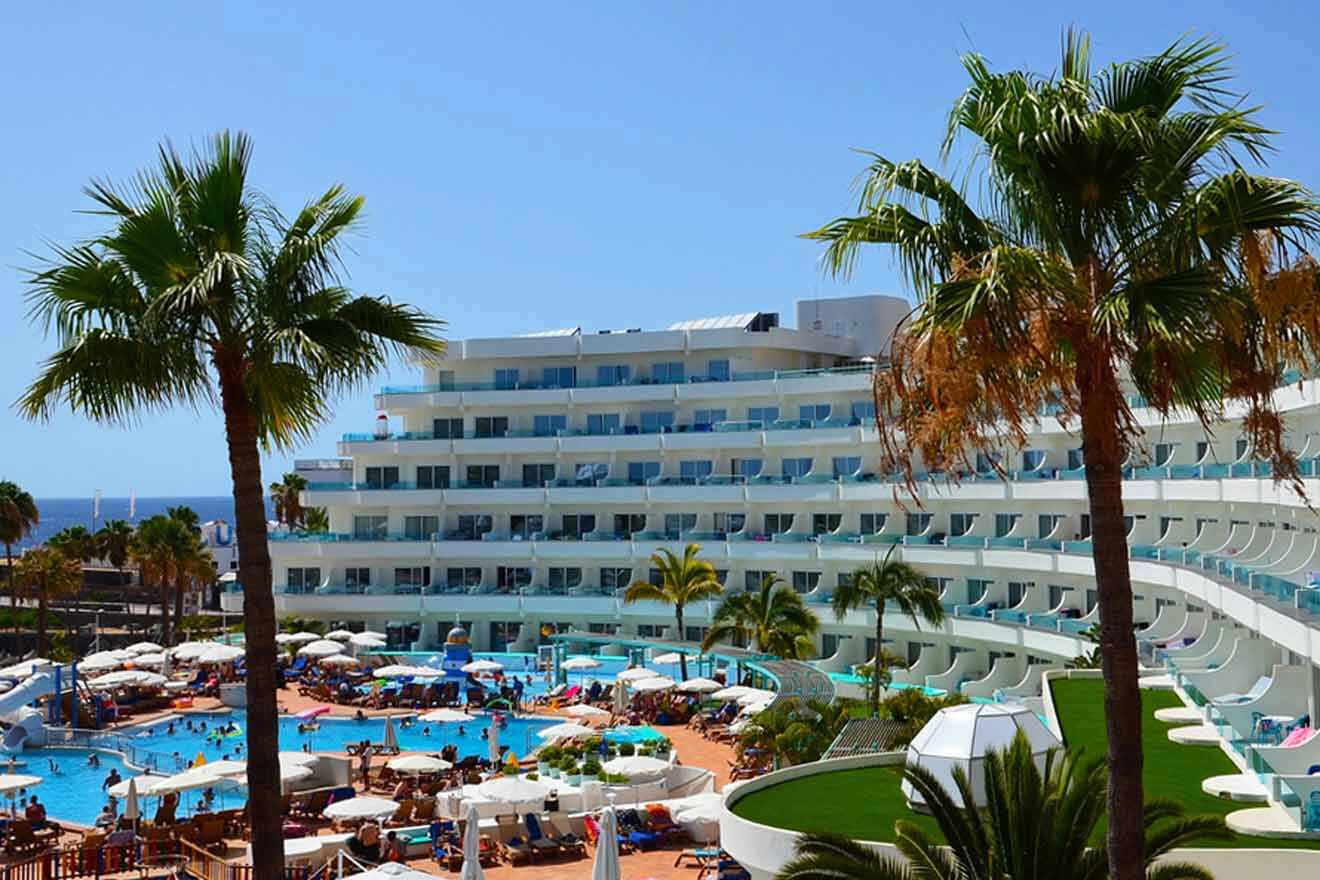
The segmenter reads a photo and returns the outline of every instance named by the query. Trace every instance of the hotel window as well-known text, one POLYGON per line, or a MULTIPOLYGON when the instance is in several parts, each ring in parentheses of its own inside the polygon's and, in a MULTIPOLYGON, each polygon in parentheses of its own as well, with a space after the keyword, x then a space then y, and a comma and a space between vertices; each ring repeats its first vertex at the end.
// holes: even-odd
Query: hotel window
POLYGON ((1201 463, 1205 461, 1211 447, 1207 441, 1198 441, 1195 447, 1196 463, 1201 463))
POLYGON ((966 535, 972 528, 975 518, 975 514, 965 513, 951 513, 950 520, 949 535, 956 537, 966 535))
POLYGON ((513 537, 529 539, 535 534, 543 532, 543 516, 539 514, 512 514, 510 518, 510 532, 513 537))
POLYGON ((995 531, 996 537, 1007 537, 1014 529, 1021 514, 1007 513, 999 513, 995 515, 995 531))
POLYGON ((305 568, 289 568, 286 572, 286 580, 288 592, 293 593, 310 593, 320 586, 321 574, 319 567, 309 567, 305 568))
POLYGON ((813 458, 785 458, 782 463, 782 475, 787 478, 799 478, 807 476, 813 468, 813 458))
POLYGON ((345 587, 347 593, 360 593, 371 586, 371 569, 367 567, 347 567, 345 571, 345 587))
POLYGON ((1068 469, 1075 470, 1082 468, 1084 465, 1084 457, 1082 448, 1068 450, 1067 457, 1068 465, 1068 469))
POLYGON ((712 381, 729 381, 731 377, 730 361, 727 359, 714 359, 707 362, 706 378, 712 381))
POLYGON ((1070 592, 1072 588, 1066 588, 1062 586, 1052 584, 1048 586, 1049 593, 1048 606, 1051 610, 1057 608, 1062 604, 1066 590, 1070 592))
POLYGON ((722 408, 704 408, 695 410, 693 420, 694 426, 703 427, 707 427, 715 425, 728 420, 727 410, 722 408))
POLYGON ((826 420, 830 418, 832 407, 828 404, 819 404, 815 405, 803 405, 799 406, 799 420, 803 422, 814 423, 826 420))
POLYGON ((498 650, 505 650, 516 640, 521 629, 521 623, 517 621, 492 621, 489 625, 491 645, 498 650))
POLYGON ((439 517, 434 515, 412 515, 404 517, 404 537, 413 540, 431 540, 431 536, 440 532, 439 517))
POLYGON ((924 534, 930 525, 932 514, 928 513, 906 513, 906 534, 910 536, 918 536, 924 534))
POLYGON ((650 568, 648 571, 648 575, 647 582, 654 586, 663 586, 664 577, 663 573, 657 568, 650 568))
POLYGON ((556 476, 555 472, 556 468, 553 463, 531 463, 522 465, 522 482, 525 487, 541 487, 554 482, 556 476))
POLYGON ((1058 514, 1042 514, 1038 516, 1038 535, 1042 540, 1050 537, 1062 516, 1058 514))
POLYGON ((994 453, 978 452, 975 461, 975 470, 979 473, 984 474, 995 473, 1002 460, 1002 455, 999 453, 994 453))
POLYGON ((818 513, 813 515, 812 520, 812 533, 817 536, 835 532, 840 527, 842 519, 842 514, 828 513, 818 513))
POLYGON ((493 516, 484 514, 464 514, 458 516, 458 528, 455 536, 462 540, 479 540, 484 535, 492 531, 493 527, 493 516))
POLYGON ((748 570, 744 572, 744 591, 751 592, 759 591, 763 583, 767 577, 775 576, 776 572, 765 570, 748 570))
POLYGON ((652 478, 660 476, 660 462, 628 462, 628 481, 635 485, 642 485, 652 478))
POLYGON ((1238 438, 1235 443, 1235 460, 1239 461, 1248 455, 1250 448, 1250 441, 1246 438, 1238 438))
POLYGON ((968 578, 967 582, 969 599, 972 604, 978 603, 985 598, 993 582, 993 580, 968 578))
POLYGON ((731 460, 731 471, 734 476, 741 477, 747 479, 752 479, 760 475, 763 467, 763 460, 759 458, 748 458, 742 459, 736 458, 731 460))
POLYGON ((829 633, 821 633, 821 657, 828 658, 837 654, 840 641, 843 637, 837 634, 829 633))
POLYGON ((499 465, 468 465, 466 471, 466 484, 470 487, 493 488, 500 478, 499 465))
POLYGON ((533 435, 540 437, 557 436, 567 428, 567 415, 533 415, 533 435))
POLYGON ((1091 536, 1091 519, 1089 514, 1080 514, 1080 521, 1079 538, 1082 540, 1089 540, 1091 536))
POLYGON ((353 519, 353 534, 355 539, 362 540, 382 540, 388 535, 388 518, 384 515, 355 515, 353 519))
POLYGON ((769 513, 764 515, 764 531, 768 534, 774 534, 785 533, 792 529, 794 518, 794 514, 786 513, 769 513))
POLYGON ((553 592, 559 592, 580 587, 582 583, 582 569, 578 567, 550 567, 548 571, 548 587, 553 592))
POLYGON ((497 390, 505 390, 518 388, 519 382, 519 370, 516 368, 503 368, 494 370, 494 385, 497 390))
POLYGON ((1154 448, 1154 455, 1153 462, 1156 467, 1165 467, 1171 464, 1176 448, 1175 444, 1163 443, 1157 443, 1154 448))
POLYGON ((439 418, 433 420, 433 436, 438 439, 462 439, 464 435, 463 418, 439 418))
POLYGON ((599 365, 597 369, 597 384, 601 386, 612 386, 629 384, 631 377, 631 367, 627 365, 599 365))
POLYGON ((685 532, 697 529, 697 513, 667 513, 664 520, 666 536, 672 539, 680 536, 685 532))
POLYGON ((672 429, 674 422, 674 411, 641 411, 640 416, 641 433, 657 433, 666 432, 672 429))
POLYGON ((749 407, 747 411, 747 421, 758 424, 762 427, 767 427, 772 423, 779 419, 779 411, 778 407, 749 407))
POLYGON ((543 386, 550 388, 572 388, 576 387, 577 372, 575 367, 547 367, 543 369, 543 386))
POLYGON ((700 642, 704 640, 709 631, 709 627, 701 626, 685 625, 685 640, 692 642, 700 642))
POLYGON ((416 484, 418 489, 448 489, 450 482, 450 470, 448 466, 416 466, 416 484))
POLYGON ((850 421, 854 424, 874 424, 876 413, 874 401, 855 401, 850 404, 850 421))
POLYGON ((1040 468, 1044 463, 1047 454, 1041 450, 1034 450, 1028 449, 1023 452, 1022 457, 1023 468, 1027 471, 1034 471, 1040 468))
POLYGON ((594 486, 608 477, 609 465, 603 462, 599 463, 580 463, 573 467, 574 481, 581 486, 594 486))
POLYGON ((881 513, 862 513, 860 516, 860 532, 863 534, 877 534, 883 531, 887 518, 887 514, 881 513))
POLYGON ((532 569, 522 566, 497 566, 497 587, 502 591, 524 588, 531 585, 532 579, 532 569))
POLYGON ((452 390, 455 383, 455 372, 451 370, 441 370, 437 372, 436 384, 442 389, 452 390))
POLYGON ((480 416, 475 418, 474 429, 475 438, 484 438, 503 437, 507 435, 509 428, 509 418, 502 416, 480 416))
POLYGON ((592 514, 566 514, 561 516, 561 530, 565 538, 580 539, 584 535, 594 532, 596 528, 596 516, 592 514))
POLYGON ((394 567, 394 584, 396 590, 419 591, 430 584, 430 569, 428 565, 419 567, 394 567))
POLYGON ((594 436, 616 434, 620 432, 621 419, 618 413, 595 413, 587 415, 587 433, 594 436))
POLYGON ((398 466, 390 466, 376 467, 365 467, 365 480, 367 488, 374 489, 386 489, 393 488, 398 485, 400 472, 398 466))
POLYGON ((483 580, 483 573, 481 567, 448 567, 446 571, 446 582, 449 587, 476 587, 481 585, 483 580))
POLYGON ((838 572, 836 575, 836 587, 845 587, 851 584, 852 572, 838 572))
POLYGON ((590 622, 588 625, 588 632, 592 634, 601 634, 612 635, 617 634, 622 624, 614 623, 590 622))
POLYGON ((637 637, 640 639, 652 639, 659 638, 663 633, 664 627, 660 625, 646 624, 637 624, 637 637))
POLYGON ((601 567, 599 571, 601 588, 607 592, 611 592, 621 589, 625 589, 630 585, 632 577, 632 569, 625 567, 601 567))
POLYGON ((695 482, 710 476, 713 471, 713 463, 709 460, 682 460, 680 464, 680 478, 686 482, 695 482))
POLYGON ((857 456, 848 456, 846 457, 834 457, 832 460, 832 471, 835 478, 855 476, 861 470, 861 458, 857 456))
POLYGON ((746 516, 744 513, 715 513, 713 517, 715 532, 724 534, 741 532, 745 526, 746 516))
POLYGON ((798 593, 808 593, 816 589, 821 579, 821 572, 817 571, 792 571, 792 587, 798 593))
POLYGON ((1022 582, 1009 582, 1008 587, 1008 593, 1007 606, 1011 608, 1016 606, 1022 602, 1030 584, 1022 582))
POLYGON ((653 364, 651 372, 652 381, 658 383, 681 383, 685 381, 685 368, 683 362, 664 362, 653 364))
POLYGON ((644 531, 646 527, 646 516, 642 514, 614 514, 613 519, 613 532, 617 535, 630 536, 634 533, 644 531))

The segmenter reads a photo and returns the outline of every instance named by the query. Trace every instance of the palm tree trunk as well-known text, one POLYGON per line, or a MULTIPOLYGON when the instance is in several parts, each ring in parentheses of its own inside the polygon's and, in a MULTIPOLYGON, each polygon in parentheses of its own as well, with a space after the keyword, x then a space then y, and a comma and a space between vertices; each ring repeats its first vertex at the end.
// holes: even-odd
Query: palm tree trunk
POLYGON ((162 574, 160 585, 160 599, 161 609, 160 613, 161 627, 161 643, 166 646, 170 645, 169 633, 170 629, 170 592, 168 576, 162 574))
POLYGON ((1093 359, 1097 366, 1083 374, 1087 361, 1083 358, 1077 384, 1081 394, 1083 453, 1088 491, 1095 575, 1097 585, 1109 781, 1107 799, 1107 848, 1110 878, 1117 880, 1139 880, 1145 876, 1144 859, 1142 721, 1136 644, 1133 632, 1133 603, 1121 486, 1122 445, 1116 421, 1120 390, 1108 357, 1093 359))
POLYGON ((5 548, 7 567, 7 574, 11 600, 11 613, 13 617, 12 623, 14 628, 15 642, 15 656, 21 656, 20 633, 18 617, 18 590, 14 572, 14 563, 12 553, 12 545, 6 541, 5 548))
POLYGON ((233 487, 239 556, 239 577, 244 597, 244 626, 246 655, 247 765, 253 873, 253 880, 282 880, 284 860, 280 803, 280 776, 278 760, 278 721, 276 695, 276 620, 256 422, 243 380, 241 364, 217 363, 233 487))
POLYGON ((38 639, 37 651, 39 656, 45 656, 49 650, 47 636, 47 594, 46 585, 44 582, 38 585, 37 633, 38 639))
POLYGON ((174 597, 174 633, 171 634, 177 638, 177 632, 181 622, 183 613, 183 605, 184 593, 188 583, 188 578, 181 574, 176 583, 174 597))
POLYGON ((872 661, 871 690, 871 713, 873 718, 877 718, 880 699, 880 659, 882 651, 884 600, 878 599, 876 605, 875 652, 872 661))
MULTIPOLYGON (((675 608, 677 628, 677 641, 684 641, 685 632, 683 614, 683 605, 679 604, 675 608)), ((688 677, 686 657, 687 653, 680 651, 680 669, 682 680, 686 681, 688 677)))

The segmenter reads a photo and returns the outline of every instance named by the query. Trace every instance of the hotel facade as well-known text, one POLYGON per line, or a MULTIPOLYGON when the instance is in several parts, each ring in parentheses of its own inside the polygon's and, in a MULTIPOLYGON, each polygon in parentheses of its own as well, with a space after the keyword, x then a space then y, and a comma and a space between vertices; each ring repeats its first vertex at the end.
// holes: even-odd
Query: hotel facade
MULTIPOLYGON (((303 502, 329 511, 329 534, 274 533, 270 543, 278 613, 385 630, 398 649, 434 650, 457 621, 470 632, 475 649, 531 651, 553 633, 574 629, 633 640, 700 640, 716 607, 711 601, 686 609, 686 632, 676 633, 671 609, 651 603, 623 604, 627 584, 654 576, 651 554, 696 541, 729 591, 752 589, 773 572, 801 594, 821 618, 816 665, 840 676, 874 655, 874 613, 859 610, 838 621, 828 603, 841 578, 892 551, 938 584, 949 617, 936 628, 889 613, 885 621, 887 649, 910 660, 894 679, 978 696, 1036 692, 1040 673, 1091 649, 1084 632, 1097 621, 1081 439, 1043 412, 1023 449, 977 450, 978 470, 956 483, 923 478, 914 503, 893 475, 880 473, 871 389, 873 369, 883 368, 888 338, 909 307, 902 299, 868 296, 798 302, 795 329, 762 312, 683 322, 658 331, 569 329, 519 337, 452 342, 445 362, 425 368, 420 386, 381 388, 375 429, 341 439, 338 460, 317 463, 303 502)), ((1192 416, 1165 419, 1131 400, 1145 435, 1123 474, 1136 618, 1144 651, 1169 650, 1188 669, 1211 669, 1244 689, 1278 663, 1314 669, 1320 658, 1320 533, 1308 501, 1320 500, 1320 392, 1316 380, 1289 376, 1276 393, 1307 476, 1309 500, 1276 483, 1241 435, 1232 407, 1209 435, 1192 416)), ((238 587, 221 597, 227 612, 242 610, 238 587)))

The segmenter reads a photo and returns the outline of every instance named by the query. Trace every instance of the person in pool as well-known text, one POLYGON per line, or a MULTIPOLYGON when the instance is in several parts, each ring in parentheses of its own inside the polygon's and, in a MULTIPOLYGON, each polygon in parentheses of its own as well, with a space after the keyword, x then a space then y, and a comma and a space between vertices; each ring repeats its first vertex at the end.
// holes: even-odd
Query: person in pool
POLYGON ((174 721, 170 721, 167 727, 166 731, 167 735, 173 735, 175 732, 175 725, 174 721))
POLYGON ((364 712, 360 707, 355 713, 354 720, 359 722, 366 721, 367 717, 364 712))
POLYGON ((430 735, 430 730, 429 726, 424 726, 421 732, 422 736, 429 737, 430 735))
POLYGON ((461 723, 457 729, 457 733, 459 737, 464 737, 466 734, 465 728, 461 723))
POLYGON ((122 778, 117 769, 118 768, 112 768, 103 782, 102 787, 104 789, 108 789, 122 781, 122 778))
POLYGON ((48 772, 52 775, 61 775, 60 765, 53 759, 48 759, 48 772))
POLYGON ((98 754, 95 752, 91 752, 88 757, 87 766, 94 769, 99 768, 100 764, 100 760, 98 754))

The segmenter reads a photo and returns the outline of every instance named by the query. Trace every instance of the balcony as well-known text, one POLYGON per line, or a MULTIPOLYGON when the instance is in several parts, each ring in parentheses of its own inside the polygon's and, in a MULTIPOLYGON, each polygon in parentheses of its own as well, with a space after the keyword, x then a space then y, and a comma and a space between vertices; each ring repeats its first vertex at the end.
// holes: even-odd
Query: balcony
POLYGON ((727 379, 693 375, 676 382, 655 381, 646 376, 626 380, 601 383, 582 377, 570 384, 523 381, 510 384, 498 384, 494 382, 458 382, 428 385, 416 385, 384 386, 379 393, 383 395, 425 394, 457 392, 494 391, 559 390, 585 388, 625 388, 649 386, 700 385, 712 383, 791 380, 830 375, 870 374, 875 369, 869 365, 862 365, 800 370, 777 370, 734 373, 727 379))

